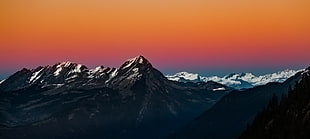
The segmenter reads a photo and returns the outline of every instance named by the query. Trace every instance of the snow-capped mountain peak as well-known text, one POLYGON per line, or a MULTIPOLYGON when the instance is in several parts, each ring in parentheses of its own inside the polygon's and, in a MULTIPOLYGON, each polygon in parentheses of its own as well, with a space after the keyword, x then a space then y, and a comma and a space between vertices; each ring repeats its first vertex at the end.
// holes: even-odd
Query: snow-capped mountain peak
POLYGON ((101 72, 105 70, 106 68, 103 66, 100 66, 96 67, 96 68, 91 70, 92 73, 101 72))
POLYGON ((91 78, 101 78, 103 76, 109 76, 109 78, 113 77, 111 76, 113 72, 113 76, 117 71, 117 69, 116 68, 112 68, 101 66, 99 66, 94 69, 90 69, 88 75, 89 73, 88 77, 91 78))
POLYGON ((177 73, 174 75, 167 75, 166 77, 170 80, 178 81, 183 82, 194 82, 205 81, 203 82, 212 81, 216 82, 238 89, 255 87, 254 86, 262 85, 266 84, 270 82, 283 82, 290 77, 294 75, 301 70, 284 70, 274 73, 257 76, 251 73, 233 73, 226 75, 222 77, 216 76, 212 76, 208 77, 200 76, 197 74, 185 72, 181 72, 177 73))
POLYGON ((243 79, 248 80, 255 78, 256 76, 251 73, 232 73, 230 74, 229 74, 223 77, 223 78, 228 79, 240 79, 245 80, 243 79))
POLYGON ((61 62, 61 63, 57 65, 57 68, 62 67, 68 67, 72 64, 74 64, 72 62, 68 61, 63 61, 65 62, 61 62))
POLYGON ((145 58, 144 57, 140 55, 140 56, 135 57, 127 60, 125 62, 120 68, 120 69, 124 69, 138 65, 145 65, 151 67, 152 67, 151 63, 145 58))
POLYGON ((176 73, 175 75, 167 75, 166 77, 170 80, 178 81, 183 82, 191 81, 194 82, 199 82, 200 80, 200 76, 197 74, 186 72, 178 72, 180 73, 176 73))
POLYGON ((65 61, 67 62, 63 62, 55 65, 53 66, 56 66, 56 70, 54 72, 54 76, 58 76, 62 73, 60 72, 65 72, 62 70, 67 70, 65 71, 69 70, 68 73, 69 74, 74 73, 78 73, 83 72, 81 71, 87 69, 87 67, 83 65, 75 63, 69 62, 71 61, 65 61))

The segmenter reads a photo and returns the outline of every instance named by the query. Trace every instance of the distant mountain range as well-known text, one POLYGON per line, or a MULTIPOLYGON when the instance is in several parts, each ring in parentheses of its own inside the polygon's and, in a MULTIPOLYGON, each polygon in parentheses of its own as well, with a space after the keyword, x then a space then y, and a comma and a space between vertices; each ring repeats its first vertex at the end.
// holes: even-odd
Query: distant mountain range
POLYGON ((140 56, 127 60, 118 68, 112 68, 100 66, 94 69, 89 69, 84 65, 68 62, 58 63, 52 66, 41 66, 35 69, 23 69, 12 75, 0 84, 0 138, 75 138, 79 139, 90 138, 94 139, 99 138, 161 138, 168 135, 195 118, 215 104, 218 100, 233 89, 224 85, 214 82, 185 83, 168 80, 163 74, 153 67, 149 61, 142 56, 140 56))
POLYGON ((170 80, 172 80, 182 82, 199 82, 204 81, 202 82, 212 81, 220 83, 224 85, 238 89, 251 88, 255 86, 262 85, 272 82, 283 82, 290 77, 294 75, 301 70, 283 70, 285 71, 281 71, 274 73, 257 76, 251 73, 232 73, 227 75, 223 77, 215 76, 206 77, 198 75, 199 74, 184 72, 180 72, 173 75, 166 75, 166 77, 170 80))

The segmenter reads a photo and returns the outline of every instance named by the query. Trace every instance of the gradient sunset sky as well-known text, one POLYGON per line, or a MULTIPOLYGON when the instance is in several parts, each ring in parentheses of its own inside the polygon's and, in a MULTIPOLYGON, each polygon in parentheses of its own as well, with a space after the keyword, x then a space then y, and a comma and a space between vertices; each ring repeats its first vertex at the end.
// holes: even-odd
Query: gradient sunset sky
POLYGON ((0 0, 0 79, 23 68, 34 68, 40 65, 51 65, 63 61, 70 61, 83 64, 91 68, 101 65, 113 67, 118 67, 124 60, 141 54, 151 61, 152 65, 166 74, 182 71, 196 72, 208 75, 213 75, 234 72, 252 72, 256 73, 269 72, 285 69, 295 69, 304 68, 310 64, 310 0, 108 0, 0 0))

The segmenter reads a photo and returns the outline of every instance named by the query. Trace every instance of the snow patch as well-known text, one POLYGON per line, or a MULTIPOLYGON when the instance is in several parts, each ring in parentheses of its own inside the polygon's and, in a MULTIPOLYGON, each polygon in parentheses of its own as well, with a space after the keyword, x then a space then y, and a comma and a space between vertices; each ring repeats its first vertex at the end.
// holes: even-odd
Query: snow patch
POLYGON ((53 87, 58 88, 64 85, 65 84, 47 84, 43 86, 42 87, 42 88, 49 87, 53 87))
POLYGON ((105 70, 106 69, 102 66, 98 66, 100 67, 96 67, 95 69, 91 70, 91 73, 101 72, 105 70))
POLYGON ((132 69, 132 71, 137 72, 139 71, 139 68, 136 68, 132 69))
POLYGON ((143 58, 139 58, 139 62, 141 65, 144 61, 143 58))
MULTIPOLYGON (((64 67, 69 67, 72 63, 73 62, 65 61, 67 62, 63 62, 57 65, 56 68, 57 68, 55 72, 54 71, 54 76, 56 76, 60 75, 60 73, 64 67)), ((80 64, 76 67, 80 68, 82 66, 80 64)), ((78 70, 80 69, 75 69, 78 70)))
POLYGON ((121 68, 124 69, 129 67, 135 62, 136 58, 134 58, 126 60, 125 64, 126 62, 127 64, 123 67, 121 68))
POLYGON ((81 68, 82 66, 83 65, 79 64, 75 67, 76 68, 69 72, 70 73, 80 73, 81 72, 81 68))
POLYGON ((32 76, 30 78, 29 83, 30 83, 34 82, 40 78, 40 76, 38 76, 39 74, 43 69, 44 68, 41 69, 38 71, 32 74, 32 76))
POLYGON ((220 91, 227 90, 223 87, 219 88, 213 89, 213 91, 220 91))
POLYGON ((58 67, 57 65, 57 69, 54 73, 54 76, 56 76, 60 75, 61 70, 62 72, 62 67, 58 67))
POLYGON ((0 84, 4 82, 5 80, 6 79, 2 80, 1 79, 0 84))
POLYGON ((136 72, 134 73, 129 75, 129 76, 126 78, 130 80, 131 79, 137 79, 141 77, 143 75, 138 72, 136 72))
POLYGON ((114 70, 111 74, 111 78, 115 77, 117 75, 118 71, 116 70, 114 70))
POLYGON ((109 73, 109 78, 110 79, 106 80, 106 83, 110 81, 112 79, 118 74, 118 70, 117 69, 113 69, 115 70, 110 74, 109 73))
POLYGON ((106 68, 102 66, 98 66, 100 67, 96 67, 95 69, 90 69, 88 73, 89 76, 87 77, 92 78, 98 78, 106 73, 102 72, 108 68, 106 68))
POLYGON ((57 65, 57 69, 59 67, 68 67, 73 63, 69 61, 65 61, 67 62, 62 62, 61 64, 57 65))
POLYGON ((78 75, 74 75, 70 77, 65 79, 66 80, 70 80, 78 77, 78 75))

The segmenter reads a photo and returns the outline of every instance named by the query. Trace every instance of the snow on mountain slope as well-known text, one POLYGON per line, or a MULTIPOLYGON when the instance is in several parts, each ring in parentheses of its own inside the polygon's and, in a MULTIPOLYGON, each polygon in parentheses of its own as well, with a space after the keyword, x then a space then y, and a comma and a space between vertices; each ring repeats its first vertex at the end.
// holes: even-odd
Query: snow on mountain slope
POLYGON ((195 82, 199 82, 200 80, 200 76, 197 74, 185 72, 178 72, 180 73, 176 73, 175 75, 167 75, 166 77, 170 80, 178 81, 183 82, 190 81, 195 82))
POLYGON ((4 79, 5 80, 1 80, 0 83, 0 84, 6 80, 4 79))
POLYGON ((223 76, 225 77, 214 76, 206 77, 200 76, 197 74, 192 73, 184 72, 177 73, 173 75, 167 75, 166 77, 170 80, 172 80, 182 82, 197 82, 204 81, 202 82, 212 81, 220 83, 237 89, 250 88, 255 86, 262 85, 266 84, 270 82, 283 82, 287 79, 295 74, 301 70, 283 70, 285 71, 280 71, 275 73, 262 75, 257 76, 251 73, 233 73, 223 76))

